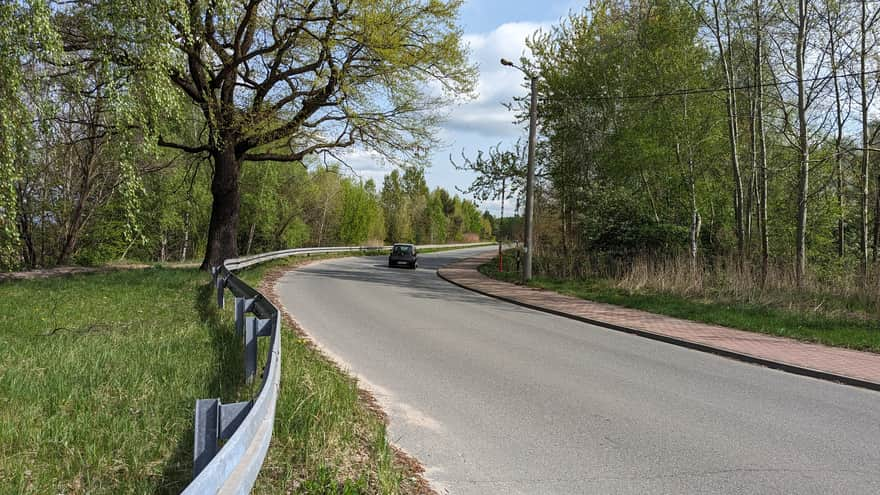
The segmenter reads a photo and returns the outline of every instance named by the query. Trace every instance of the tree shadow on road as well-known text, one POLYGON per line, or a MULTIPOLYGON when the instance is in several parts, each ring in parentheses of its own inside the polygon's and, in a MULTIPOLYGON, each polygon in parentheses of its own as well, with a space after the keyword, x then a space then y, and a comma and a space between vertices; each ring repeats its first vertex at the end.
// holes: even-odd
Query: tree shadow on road
POLYGON ((297 272, 297 277, 315 277, 349 281, 393 288, 404 292, 406 296, 421 299, 468 303, 494 307, 508 311, 526 312, 530 310, 464 289, 444 280, 437 275, 436 270, 462 258, 458 256, 440 256, 432 254, 432 256, 419 259, 419 268, 414 270, 404 267, 389 267, 386 259, 375 257, 359 259, 357 267, 335 265, 327 263, 307 267, 297 272))

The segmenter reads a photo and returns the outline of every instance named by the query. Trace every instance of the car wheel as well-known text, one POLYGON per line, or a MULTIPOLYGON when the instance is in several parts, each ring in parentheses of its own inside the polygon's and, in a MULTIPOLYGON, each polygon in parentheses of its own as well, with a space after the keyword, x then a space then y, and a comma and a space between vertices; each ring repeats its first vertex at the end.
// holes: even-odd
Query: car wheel
POLYGON ((389 262, 388 265, 389 268, 393 268, 394 266, 395 265, 391 262, 389 262))

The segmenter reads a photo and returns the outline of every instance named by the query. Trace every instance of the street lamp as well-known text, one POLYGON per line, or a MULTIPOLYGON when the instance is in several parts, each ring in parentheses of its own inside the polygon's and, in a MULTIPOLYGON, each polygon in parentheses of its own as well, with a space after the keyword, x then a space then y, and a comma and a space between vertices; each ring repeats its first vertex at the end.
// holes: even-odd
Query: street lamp
POLYGON ((512 67, 521 71, 530 81, 531 96, 530 100, 530 117, 528 151, 526 194, 525 231, 524 249, 525 257, 523 268, 523 281, 528 282, 532 277, 533 218, 535 161, 536 135, 537 101, 537 80, 538 76, 506 59, 502 58, 500 62, 504 66, 512 67))

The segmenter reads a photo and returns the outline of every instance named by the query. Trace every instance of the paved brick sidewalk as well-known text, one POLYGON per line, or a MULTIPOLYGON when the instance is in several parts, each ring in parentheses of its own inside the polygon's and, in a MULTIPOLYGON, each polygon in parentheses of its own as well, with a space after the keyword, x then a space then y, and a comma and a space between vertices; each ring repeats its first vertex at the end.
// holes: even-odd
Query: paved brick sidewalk
POLYGON ((540 289, 524 287, 491 279, 478 272, 476 268, 495 255, 491 252, 449 265, 438 270, 438 275, 455 284, 487 295, 540 310, 655 339, 719 354, 800 374, 847 383, 880 391, 880 354, 876 354, 801 342, 795 340, 689 321, 607 304, 593 302, 540 289))

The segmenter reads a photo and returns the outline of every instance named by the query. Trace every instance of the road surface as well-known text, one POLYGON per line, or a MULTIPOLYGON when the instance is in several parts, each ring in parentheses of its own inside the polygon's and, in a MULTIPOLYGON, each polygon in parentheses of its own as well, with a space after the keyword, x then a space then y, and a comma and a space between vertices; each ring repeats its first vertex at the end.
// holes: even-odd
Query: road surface
POLYGON ((284 275, 277 288, 282 302, 317 343, 372 390, 390 416, 389 439, 425 464, 427 478, 440 493, 463 494, 508 493, 551 493, 682 494, 686 493, 799 494, 880 494, 880 393, 793 375, 594 326, 501 302, 451 285, 435 276, 437 267, 487 248, 474 249, 420 255, 420 269, 388 269, 385 257, 350 258, 323 262, 284 275))

